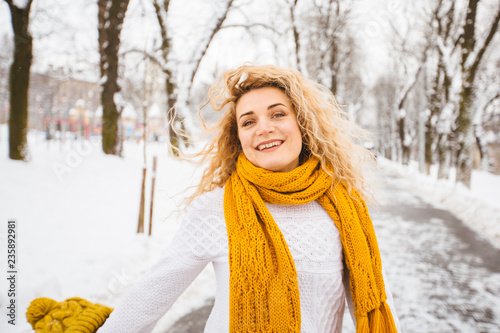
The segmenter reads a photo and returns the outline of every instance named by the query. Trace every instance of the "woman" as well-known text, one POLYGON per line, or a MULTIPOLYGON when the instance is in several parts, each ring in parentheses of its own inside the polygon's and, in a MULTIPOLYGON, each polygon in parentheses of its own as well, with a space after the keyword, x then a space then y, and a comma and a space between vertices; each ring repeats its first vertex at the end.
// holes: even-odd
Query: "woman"
POLYGON ((395 317, 391 300, 387 298, 378 246, 368 212, 360 193, 365 188, 360 166, 368 153, 355 142, 361 131, 348 119, 327 90, 307 80, 298 72, 273 66, 244 66, 226 72, 222 80, 209 91, 214 110, 226 112, 217 126, 219 132, 199 155, 208 164, 179 231, 164 257, 125 297, 99 332, 149 332, 182 292, 209 262, 213 262, 217 280, 216 300, 204 332, 341 332, 346 297, 358 332, 396 332, 395 317))

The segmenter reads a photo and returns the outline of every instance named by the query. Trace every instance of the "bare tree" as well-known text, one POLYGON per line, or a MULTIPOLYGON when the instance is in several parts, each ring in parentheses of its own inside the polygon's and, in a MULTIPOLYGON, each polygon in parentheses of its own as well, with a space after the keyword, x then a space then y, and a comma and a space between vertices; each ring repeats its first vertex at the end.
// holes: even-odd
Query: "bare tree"
POLYGON ((485 53, 498 29, 500 18, 500 5, 496 10, 495 16, 491 22, 485 39, 479 43, 476 30, 477 19, 477 7, 480 0, 469 0, 466 12, 466 16, 463 28, 463 32, 460 36, 459 40, 461 52, 461 70, 462 82, 459 97, 459 105, 455 134, 457 141, 457 151, 456 155, 457 163, 457 181, 461 182, 470 187, 471 176, 472 172, 472 146, 474 142, 473 130, 472 126, 474 89, 475 82, 479 67, 484 58, 485 53))
MULTIPOLYGON (((297 1, 289 1, 283 6, 286 11, 290 7, 290 22, 284 25, 289 26, 288 34, 292 33, 292 58, 296 59, 297 67, 305 75, 327 86, 337 98, 340 104, 347 107, 350 114, 356 121, 359 115, 357 111, 361 110, 368 91, 361 72, 359 49, 358 41, 355 37, 351 12, 355 2, 342 0, 330 0, 301 2, 299 7, 297 1)), ((279 38, 278 46, 283 48, 283 36, 274 35, 279 38)), ((273 20, 277 30, 284 24, 279 21, 273 20)))
MULTIPOLYGON (((469 186, 472 169, 472 148, 475 143, 482 152, 482 145, 479 139, 481 131, 477 123, 473 128, 472 123, 475 113, 472 109, 481 111, 488 103, 489 97, 481 98, 485 93, 476 89, 476 78, 481 69, 480 64, 484 62, 486 51, 490 46, 497 30, 500 17, 500 7, 494 5, 493 17, 490 21, 482 19, 480 25, 485 32, 481 34, 477 32, 477 15, 479 0, 473 0, 461 2, 448 0, 434 0, 428 15, 431 19, 428 25, 431 29, 428 39, 430 43, 430 78, 429 89, 427 94, 429 114, 426 124, 426 162, 428 171, 433 160, 434 151, 436 151, 439 163, 438 177, 442 178, 447 176, 450 163, 454 163, 457 168, 457 181, 469 186), (483 35, 480 44, 478 40, 479 35, 483 35), (479 103, 482 99, 484 104, 479 103)), ((486 9, 489 4, 485 4, 483 8, 486 9)))
POLYGON ((397 81, 393 74, 386 74, 378 79, 373 88, 373 94, 375 98, 377 113, 377 128, 379 141, 377 145, 380 152, 386 158, 393 160, 397 159, 397 143, 396 122, 394 108, 397 98, 396 94, 397 88, 396 83, 397 81))
MULTIPOLYGON (((160 49, 161 59, 157 59, 157 63, 160 64, 165 75, 165 86, 167 98, 167 117, 169 124, 169 138, 174 151, 171 153, 176 154, 176 149, 180 148, 181 141, 186 137, 178 135, 180 129, 182 133, 186 132, 183 115, 176 113, 174 107, 178 101, 178 89, 181 88, 187 90, 185 95, 186 100, 182 102, 189 104, 188 100, 191 93, 191 88, 200 65, 212 41, 216 35, 222 28, 223 24, 227 17, 229 11, 233 5, 233 0, 228 0, 223 7, 222 13, 217 18, 213 27, 208 30, 207 37, 200 43, 200 47, 191 61, 192 65, 187 76, 189 79, 185 86, 179 87, 180 82, 176 79, 173 61, 170 56, 173 48, 172 37, 172 32, 168 30, 167 25, 169 17, 170 0, 164 0, 162 4, 159 0, 153 0, 156 15, 160 29, 161 37, 161 45, 160 49)), ((188 143, 185 139, 183 144, 187 145, 188 143)))
POLYGON ((425 38, 423 43, 421 42, 422 38, 414 38, 415 27, 411 26, 401 28, 391 24, 393 40, 391 53, 393 54, 394 67, 398 79, 394 111, 399 141, 398 159, 404 164, 408 164, 410 159, 411 146, 414 142, 412 133, 416 133, 416 129, 409 126, 408 122, 410 113, 418 113, 419 111, 415 109, 411 109, 407 107, 408 100, 413 90, 421 78, 421 74, 427 60, 427 53, 430 46, 429 40, 425 38))
POLYGON ((429 174, 435 150, 437 153, 437 159, 439 164, 438 173, 438 178, 447 178, 449 171, 449 167, 451 159, 451 150, 450 137, 452 128, 450 118, 454 114, 455 106, 452 89, 452 80, 455 75, 453 55, 456 51, 458 45, 455 40, 456 32, 459 27, 456 22, 460 19, 456 14, 456 5, 455 1, 449 1, 437 0, 435 6, 430 14, 431 19, 428 26, 432 28, 429 38, 431 42, 431 60, 433 60, 433 66, 429 66, 431 69, 429 76, 431 80, 427 98, 428 102, 429 115, 426 120, 425 153, 426 170, 429 174))
POLYGON ((118 72, 119 64, 118 51, 120 44, 120 35, 123 23, 129 2, 129 0, 98 0, 98 22, 100 62, 101 84, 102 89, 101 94, 101 102, 103 109, 102 124, 102 144, 103 150, 106 154, 121 155, 121 148, 119 128, 119 120, 122 106, 116 106, 115 96, 120 90, 118 83, 118 72))
MULTIPOLYGON (((191 66, 191 74, 189 75, 190 81, 190 91, 193 84, 195 76, 198 71, 201 62, 209 48, 210 45, 216 35, 221 29, 228 15, 229 10, 232 8, 234 0, 228 0, 222 11, 221 15, 218 18, 213 28, 209 30, 209 34, 201 44, 198 53, 200 54, 194 59, 195 66, 191 66)), ((190 95, 189 91, 188 96, 188 100, 190 95)))
POLYGON ((5 0, 9 7, 11 15, 14 35, 14 55, 12 64, 10 68, 9 85, 10 83, 10 106, 9 129, 9 158, 16 160, 25 160, 27 157, 27 131, 28 109, 28 94, 30 71, 33 56, 32 53, 32 45, 33 39, 29 32, 29 25, 30 11, 33 0, 27 0, 25 7, 21 8, 14 4, 13 0, 5 0))
POLYGON ((480 154, 481 163, 480 164, 481 169, 489 171, 489 159, 488 144, 493 143, 500 143, 500 138, 496 135, 491 135, 491 133, 500 133, 500 126, 498 121, 500 117, 500 78, 498 74, 500 71, 500 56, 496 60, 488 63, 484 63, 478 77, 475 107, 476 113, 473 120, 473 130, 476 144, 480 154), (478 93, 480 90, 481 94, 478 93))
POLYGON ((355 51, 357 47, 353 32, 351 28, 351 14, 353 3, 352 1, 339 0, 329 0, 327 1, 314 1, 310 3, 308 7, 304 8, 302 19, 303 30, 301 35, 304 44, 308 45, 307 49, 302 52, 306 54, 307 71, 311 77, 322 82, 325 85, 329 87, 333 94, 338 94, 340 86, 347 82, 345 75, 349 75, 349 71, 342 71, 357 61, 355 51))
POLYGON ((299 70, 306 74, 306 68, 301 61, 301 43, 299 29, 297 19, 297 11, 298 11, 297 7, 298 0, 287 0, 287 5, 289 8, 291 28, 293 35, 293 41, 295 50, 294 51, 296 66, 299 70))

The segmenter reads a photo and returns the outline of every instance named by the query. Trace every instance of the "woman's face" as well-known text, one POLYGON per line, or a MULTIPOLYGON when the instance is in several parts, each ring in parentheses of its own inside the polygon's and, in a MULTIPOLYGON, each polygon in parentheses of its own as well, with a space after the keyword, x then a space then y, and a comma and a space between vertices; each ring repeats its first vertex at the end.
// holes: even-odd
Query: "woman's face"
POLYGON ((288 97, 280 89, 273 87, 265 87, 252 90, 241 96, 236 105, 236 118, 238 130, 238 135, 245 157, 254 165, 272 171, 284 172, 291 171, 299 165, 299 157, 302 147, 302 138, 295 112, 288 97))

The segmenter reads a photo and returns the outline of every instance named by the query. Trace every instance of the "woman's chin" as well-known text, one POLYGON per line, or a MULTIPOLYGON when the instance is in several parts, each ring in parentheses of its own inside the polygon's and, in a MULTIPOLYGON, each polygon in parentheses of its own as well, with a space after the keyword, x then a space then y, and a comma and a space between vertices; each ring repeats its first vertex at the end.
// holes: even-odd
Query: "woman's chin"
POLYGON ((261 163, 257 166, 259 167, 270 171, 277 172, 287 172, 291 171, 297 167, 298 165, 298 161, 289 163, 284 163, 281 161, 274 161, 276 162, 268 161, 263 162, 265 163, 261 163))

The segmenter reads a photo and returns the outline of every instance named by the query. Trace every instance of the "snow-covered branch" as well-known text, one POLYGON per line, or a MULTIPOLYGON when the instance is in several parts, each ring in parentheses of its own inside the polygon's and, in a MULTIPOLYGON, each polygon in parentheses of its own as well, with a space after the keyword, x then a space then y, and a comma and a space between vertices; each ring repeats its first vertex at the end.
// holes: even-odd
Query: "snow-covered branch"
POLYGON ((199 54, 196 59, 196 65, 192 68, 190 76, 190 82, 192 83, 197 72, 200 64, 210 45, 210 44, 219 30, 220 30, 222 25, 227 17, 228 13, 232 6, 234 0, 229 0, 226 5, 224 10, 222 14, 217 21, 214 27, 211 31, 210 35, 202 46, 199 54))
POLYGON ((164 69, 167 65, 161 60, 152 54, 144 50, 136 49, 130 49, 120 53, 120 57, 125 56, 129 54, 134 54, 134 53, 143 55, 143 57, 148 59, 159 66, 160 68, 164 69))
POLYGON ((6 2, 9 6, 11 10, 15 8, 19 10, 24 10, 28 12, 29 12, 32 4, 33 0, 29 0, 23 1, 23 3, 14 3, 14 1, 12 0, 5 0, 6 2))
POLYGON ((493 21, 486 39, 485 40, 483 44, 479 49, 475 58, 470 67, 470 71, 472 72, 476 72, 484 55, 485 52, 493 38, 495 34, 498 30, 498 28, 500 20, 500 7, 499 5, 494 21, 493 21))
MULTIPOLYGON (((168 35, 167 26, 167 20, 166 13, 164 16, 161 6, 157 0, 153 0, 153 4, 159 25, 162 43, 161 49, 162 49, 163 62, 166 63, 168 62, 168 57, 170 45, 170 40, 168 35)), ((169 1, 167 0, 165 2, 165 10, 168 10, 169 1)), ((162 68, 166 68, 163 65, 162 68)))
POLYGON ((250 29, 256 27, 261 27, 270 30, 275 33, 278 34, 280 34, 280 32, 278 31, 272 26, 262 23, 254 22, 256 23, 244 24, 232 24, 223 26, 218 30, 221 30, 231 28, 241 28, 250 29))

